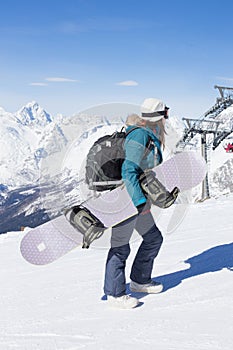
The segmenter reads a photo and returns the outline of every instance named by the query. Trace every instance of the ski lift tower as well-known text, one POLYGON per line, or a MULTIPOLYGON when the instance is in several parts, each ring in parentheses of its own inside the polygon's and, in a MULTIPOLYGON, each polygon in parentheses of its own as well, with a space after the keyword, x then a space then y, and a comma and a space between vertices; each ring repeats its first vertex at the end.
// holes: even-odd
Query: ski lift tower
MULTIPOLYGON (((233 126, 229 127, 225 127, 223 122, 216 117, 224 110, 233 104, 233 88, 220 86, 214 85, 219 91, 220 95, 217 99, 215 105, 210 108, 201 118, 197 119, 182 118, 185 122, 185 128, 184 133, 182 139, 178 142, 177 147, 182 150, 188 145, 190 145, 190 141, 198 134, 202 135, 201 136, 201 149, 202 155, 207 163, 208 165, 208 154, 207 135, 212 135, 212 149, 215 149, 227 136, 233 132, 233 126)), ((208 198, 210 197, 208 175, 207 171, 206 177, 203 182, 202 189, 202 199, 208 198)))

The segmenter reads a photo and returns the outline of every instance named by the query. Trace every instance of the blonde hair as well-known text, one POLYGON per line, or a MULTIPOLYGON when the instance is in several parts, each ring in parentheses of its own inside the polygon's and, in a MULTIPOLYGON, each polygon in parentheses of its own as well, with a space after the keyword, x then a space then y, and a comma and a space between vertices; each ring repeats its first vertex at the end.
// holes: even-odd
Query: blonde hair
POLYGON ((163 149, 165 148, 165 133, 166 135, 165 127, 163 121, 163 119, 161 119, 155 122, 146 121, 136 114, 129 114, 126 120, 126 126, 130 126, 134 125, 141 126, 147 126, 151 129, 152 129, 155 135, 158 139, 160 142, 163 149))
POLYGON ((165 148, 165 137, 166 133, 163 118, 155 122, 150 122, 148 121, 146 125, 153 130, 155 135, 158 139, 160 142, 163 149, 165 148))
POLYGON ((140 126, 144 124, 142 119, 136 114, 132 114, 128 115, 128 116, 126 120, 126 126, 129 126, 136 125, 140 126))

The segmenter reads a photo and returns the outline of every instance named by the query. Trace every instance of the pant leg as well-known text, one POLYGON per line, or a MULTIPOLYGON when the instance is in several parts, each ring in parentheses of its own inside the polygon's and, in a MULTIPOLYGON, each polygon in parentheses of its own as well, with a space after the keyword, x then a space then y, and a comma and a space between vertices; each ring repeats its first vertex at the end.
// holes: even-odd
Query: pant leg
POLYGON ((131 280, 138 283, 143 284, 151 282, 151 275, 153 267, 154 260, 158 254, 162 244, 163 240, 160 230, 157 228, 152 215, 148 209, 146 212, 142 213, 138 216, 135 228, 142 237, 143 240, 139 248, 133 263, 130 276, 131 280))
POLYGON ((125 294, 126 290, 126 286, 125 271, 126 261, 130 253, 129 241, 133 232, 135 226, 137 215, 117 225, 112 228, 111 247, 108 254, 105 270, 104 291, 105 295, 117 296, 121 296, 125 294))

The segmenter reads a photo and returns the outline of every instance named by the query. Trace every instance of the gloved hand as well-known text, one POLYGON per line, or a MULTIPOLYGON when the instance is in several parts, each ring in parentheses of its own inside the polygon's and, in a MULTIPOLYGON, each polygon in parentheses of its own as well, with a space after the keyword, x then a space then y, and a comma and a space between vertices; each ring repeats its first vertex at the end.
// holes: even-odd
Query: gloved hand
POLYGON ((179 192, 180 192, 178 188, 176 186, 170 193, 156 177, 154 172, 153 171, 149 171, 147 172, 142 174, 140 178, 140 182, 142 189, 146 196, 150 199, 151 203, 161 208, 167 208, 171 206, 175 201, 177 197, 179 192))

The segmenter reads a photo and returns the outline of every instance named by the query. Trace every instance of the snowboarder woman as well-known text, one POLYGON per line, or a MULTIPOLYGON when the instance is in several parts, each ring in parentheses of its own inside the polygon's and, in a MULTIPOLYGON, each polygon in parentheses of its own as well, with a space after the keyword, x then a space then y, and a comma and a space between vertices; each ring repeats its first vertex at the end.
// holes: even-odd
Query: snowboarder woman
POLYGON ((150 203, 145 196, 140 186, 139 177, 146 169, 150 169, 162 162, 162 154, 161 150, 164 146, 165 122, 168 117, 168 107, 161 101, 154 98, 147 98, 142 105, 142 113, 140 117, 136 114, 128 116, 126 123, 127 127, 127 132, 130 128, 136 128, 127 136, 125 143, 125 160, 122 167, 122 177, 129 194, 138 210, 138 214, 120 223, 112 228, 111 244, 106 263, 104 287, 104 291, 108 301, 114 306, 121 308, 133 308, 139 304, 138 299, 126 294, 126 288, 125 269, 126 261, 130 253, 130 247, 129 242, 134 229, 142 236, 142 242, 138 250, 131 269, 130 280, 131 278, 130 288, 132 292, 153 293, 157 293, 161 292, 163 288, 162 284, 152 280, 151 276, 154 260, 158 254, 163 240, 160 230, 157 228, 150 210, 150 203), (134 126, 140 126, 138 129, 134 126))

